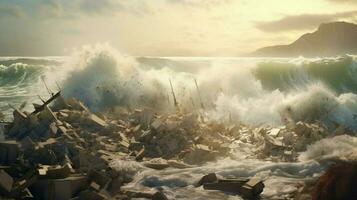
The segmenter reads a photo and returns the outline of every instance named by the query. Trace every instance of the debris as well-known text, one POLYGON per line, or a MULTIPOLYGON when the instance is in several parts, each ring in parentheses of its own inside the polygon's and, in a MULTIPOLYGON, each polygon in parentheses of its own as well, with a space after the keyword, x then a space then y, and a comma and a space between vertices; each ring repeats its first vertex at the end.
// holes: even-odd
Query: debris
POLYGON ((4 170, 0 170, 0 194, 5 194, 10 193, 12 189, 13 183, 14 182, 12 177, 5 172, 4 170))
POLYGON ((256 178, 246 179, 218 179, 214 173, 205 176, 199 181, 198 186, 203 184, 203 188, 207 190, 218 190, 226 192, 238 194, 248 198, 251 198, 259 196, 259 194, 263 192, 264 186, 263 182, 256 178))
MULTIPOLYGON (((234 151, 238 150, 247 153, 247 158, 262 158, 290 162, 296 161, 298 154, 305 149, 307 145, 322 138, 327 132, 327 128, 317 123, 311 123, 299 122, 290 126, 285 126, 277 128, 261 127, 249 127, 242 124, 236 125, 224 124, 217 121, 208 121, 203 113, 197 112, 187 113, 176 110, 176 113, 156 113, 150 108, 136 109, 132 111, 128 108, 117 108, 107 112, 94 114, 81 102, 73 98, 65 99, 59 94, 53 96, 42 105, 37 105, 34 112, 30 114, 25 113, 16 108, 13 113, 15 119, 4 127, 5 141, 0 141, 0 190, 0 198, 8 198, 61 199, 115 199, 117 195, 123 195, 118 199, 142 198, 160 200, 168 199, 162 191, 124 191, 121 187, 133 180, 134 173, 114 169, 113 163, 120 162, 141 162, 140 166, 160 170, 170 168, 183 169, 192 167, 217 160, 218 158, 232 156, 234 151), (49 104, 55 100, 54 105, 49 104)), ((212 173, 203 177, 196 185, 208 190, 218 190, 241 195, 249 198, 257 196, 263 191, 264 185, 259 179, 223 179, 212 173)), ((344 129, 340 128, 335 131, 339 133, 344 129)))
POLYGON ((19 143, 15 141, 8 140, 6 141, 0 141, 0 164, 5 165, 10 165, 14 163, 15 163, 20 151, 20 147, 19 143))

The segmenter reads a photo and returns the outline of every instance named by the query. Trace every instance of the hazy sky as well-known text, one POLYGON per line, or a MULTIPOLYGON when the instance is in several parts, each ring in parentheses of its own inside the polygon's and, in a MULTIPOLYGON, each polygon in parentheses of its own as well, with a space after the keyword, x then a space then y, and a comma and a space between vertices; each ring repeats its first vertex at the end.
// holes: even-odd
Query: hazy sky
POLYGON ((121 51, 133 55, 170 56, 233 56, 252 51, 263 46, 275 44, 284 44, 292 42, 303 33, 314 31, 320 23, 341 20, 352 22, 357 22, 357 0, 0 0, 0 55, 4 56, 15 55, 27 56, 60 55, 68 54, 73 48, 87 44, 108 43, 121 51))

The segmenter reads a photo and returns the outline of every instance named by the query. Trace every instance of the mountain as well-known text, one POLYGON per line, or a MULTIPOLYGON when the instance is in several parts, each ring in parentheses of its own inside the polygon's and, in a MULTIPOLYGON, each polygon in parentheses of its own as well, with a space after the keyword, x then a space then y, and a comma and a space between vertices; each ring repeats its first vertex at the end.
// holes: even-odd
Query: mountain
POLYGON ((352 23, 342 22, 334 22, 328 23, 321 24, 315 32, 311 33, 307 33, 303 35, 298 39, 294 42, 288 45, 281 45, 265 47, 257 50, 249 55, 252 56, 261 56, 284 57, 303 56, 307 57, 324 56, 332 56, 350 54, 357 54, 357 25, 352 23))

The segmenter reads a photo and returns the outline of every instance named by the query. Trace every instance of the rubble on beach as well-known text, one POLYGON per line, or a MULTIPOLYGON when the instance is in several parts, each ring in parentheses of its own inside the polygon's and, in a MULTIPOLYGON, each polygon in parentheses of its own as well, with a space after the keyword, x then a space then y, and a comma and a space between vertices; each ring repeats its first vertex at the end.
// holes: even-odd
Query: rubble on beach
MULTIPOLYGON (((129 110, 122 108, 114 108, 104 113, 93 113, 81 102, 73 98, 65 99, 59 94, 51 104, 35 105, 35 111, 31 113, 24 112, 18 109, 13 110, 13 121, 5 125, 4 133, 6 140, 0 142, 0 197, 7 199, 53 199, 57 200, 74 199, 85 200, 110 199, 150 199, 161 200, 168 199, 163 191, 132 191, 122 190, 122 186, 132 181, 134 174, 124 173, 113 166, 114 162, 119 160, 125 162, 139 162, 143 167, 161 170, 168 168, 184 169, 193 167, 225 157, 233 156, 238 147, 251 146, 245 157, 270 160, 289 161, 296 161, 299 152, 306 150, 306 146, 327 136, 329 132, 323 124, 299 122, 287 125, 279 128, 265 127, 251 127, 240 124, 227 124, 207 119, 203 114, 198 112, 188 113, 177 112, 172 114, 160 114, 149 108, 144 108, 129 110)), ((249 198, 257 196, 263 191, 264 185, 262 181, 255 178, 245 180, 231 179, 219 179, 213 174, 210 180, 200 184, 205 189, 234 193, 249 198)))

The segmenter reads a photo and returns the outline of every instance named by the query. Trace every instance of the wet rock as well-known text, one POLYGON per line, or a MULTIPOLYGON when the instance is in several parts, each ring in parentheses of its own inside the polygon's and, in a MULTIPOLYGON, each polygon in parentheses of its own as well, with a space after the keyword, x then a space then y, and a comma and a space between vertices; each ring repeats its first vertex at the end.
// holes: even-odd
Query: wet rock
POLYGON ((215 173, 211 173, 209 174, 204 176, 198 181, 197 185, 198 187, 203 185, 207 183, 211 183, 218 182, 218 178, 215 173))
POLYGON ((154 200, 168 200, 168 199, 165 194, 160 191, 159 191, 155 193, 154 194, 151 199, 154 200))

